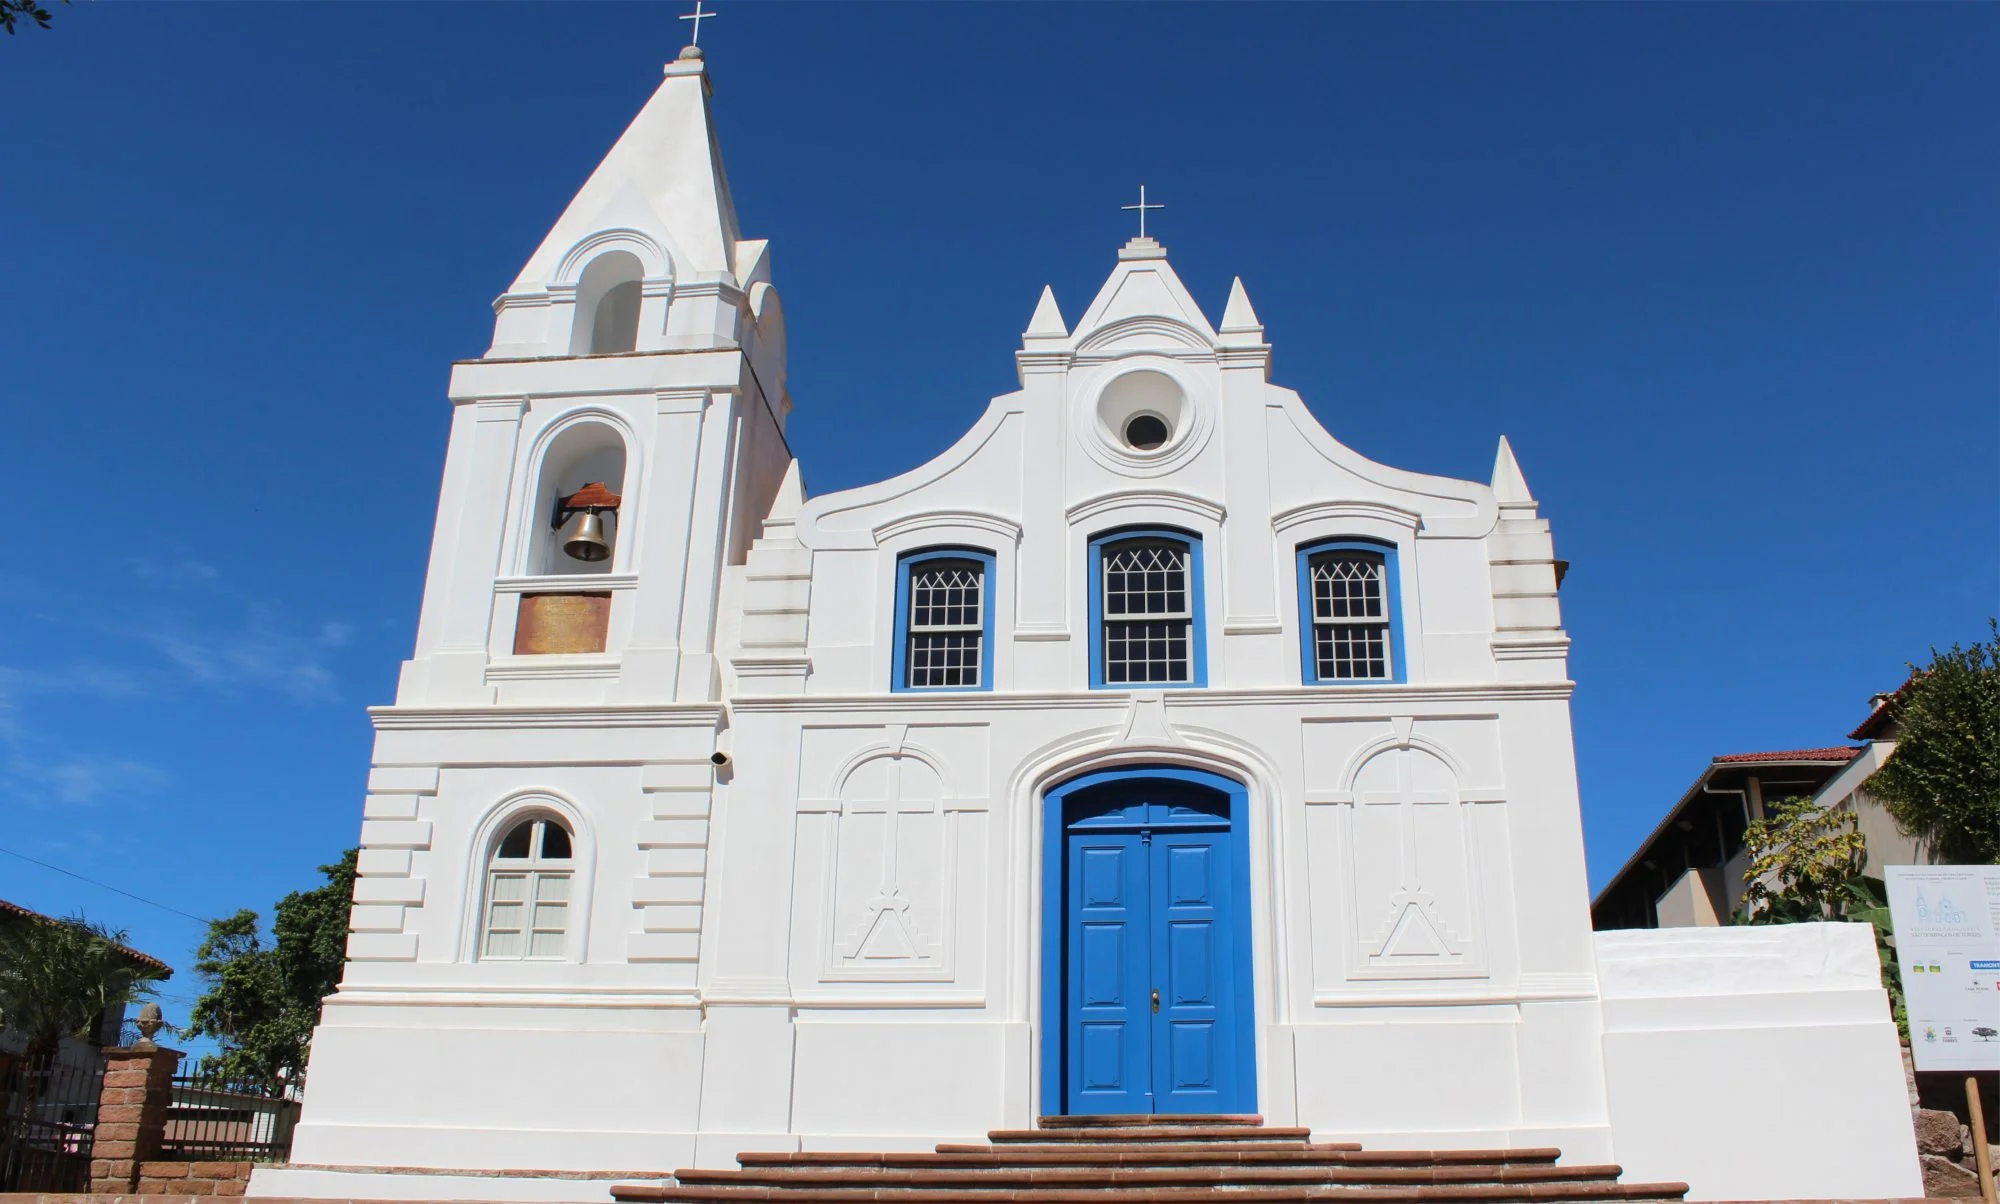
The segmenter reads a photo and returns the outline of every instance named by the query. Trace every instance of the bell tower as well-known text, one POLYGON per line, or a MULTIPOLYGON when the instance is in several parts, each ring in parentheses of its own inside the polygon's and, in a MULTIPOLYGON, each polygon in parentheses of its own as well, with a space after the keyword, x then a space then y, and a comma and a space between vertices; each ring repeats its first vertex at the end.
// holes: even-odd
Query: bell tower
POLYGON ((788 409, 784 321, 766 241, 742 239, 713 125, 710 76, 700 49, 691 45, 666 67, 659 87, 564 211, 505 293, 496 300, 494 342, 482 358, 454 364, 449 387, 454 416, 416 646, 399 682, 397 706, 708 702, 719 699, 718 613, 725 566, 741 562, 791 462, 783 434, 788 409))

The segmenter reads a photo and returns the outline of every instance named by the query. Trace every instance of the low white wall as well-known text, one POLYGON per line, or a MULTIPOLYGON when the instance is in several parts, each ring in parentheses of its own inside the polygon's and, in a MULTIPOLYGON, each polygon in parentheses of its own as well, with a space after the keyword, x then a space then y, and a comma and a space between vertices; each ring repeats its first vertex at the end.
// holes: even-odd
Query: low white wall
POLYGON ((1616 1156, 1629 1181, 1686 1180, 1691 1200, 1918 1197, 1923 1192, 1896 1031, 1880 981, 1872 929, 1864 924, 1829 924, 1613 931, 1596 934, 1605 1023, 1605 1062, 1616 1156))

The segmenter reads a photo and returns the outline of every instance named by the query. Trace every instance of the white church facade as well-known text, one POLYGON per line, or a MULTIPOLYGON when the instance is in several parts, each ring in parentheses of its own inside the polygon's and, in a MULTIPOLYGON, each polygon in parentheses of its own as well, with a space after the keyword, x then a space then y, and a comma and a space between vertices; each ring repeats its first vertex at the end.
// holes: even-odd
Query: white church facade
POLYGON ((1548 1146, 1725 1197, 1919 1194, 1896 1045, 1867 937, 1834 925, 1737 932, 1592 934, 1572 744, 1567 651, 1551 532, 1504 438, 1489 483, 1381 466, 1345 447, 1269 372, 1270 348, 1240 280, 1212 321, 1150 238, 1131 240, 1073 322, 1045 290, 1019 343, 1019 384, 933 461, 877 485, 810 497, 787 443, 787 340, 770 245, 739 232, 712 125, 707 65, 684 54, 497 304, 492 349, 453 368, 451 434, 415 652, 375 723, 347 972, 318 1029, 292 1166, 259 1169, 252 1194, 385 1199, 605 1199, 609 1178, 730 1164, 740 1150, 915 1149, 1072 1113, 1255 1113, 1332 1138, 1408 1148, 1548 1146), (1729 1076, 1782 1087, 1789 1113, 1747 1137, 1729 1076))

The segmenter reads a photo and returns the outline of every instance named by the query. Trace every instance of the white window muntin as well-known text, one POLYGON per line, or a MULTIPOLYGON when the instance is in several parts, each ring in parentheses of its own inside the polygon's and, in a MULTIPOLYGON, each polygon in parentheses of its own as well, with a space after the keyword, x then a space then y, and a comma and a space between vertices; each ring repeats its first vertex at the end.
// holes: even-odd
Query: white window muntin
POLYGON ((1386 557, 1379 553, 1349 549, 1335 549, 1312 554, 1308 559, 1316 677, 1323 681, 1360 680, 1387 680, 1393 673, 1386 557))
POLYGON ((976 687, 986 684, 980 679, 984 650, 986 565, 975 559, 938 558, 921 561, 910 565, 905 682, 909 688, 976 687))
POLYGON ((1100 583, 1103 675, 1106 685, 1192 682, 1194 661, 1193 549, 1184 541, 1154 537, 1139 537, 1103 546, 1100 583))
POLYGON ((549 816, 537 816, 514 822, 497 846, 489 864, 482 921, 480 956, 482 960, 564 960, 572 921, 572 885, 575 873, 574 836, 562 822, 549 816))

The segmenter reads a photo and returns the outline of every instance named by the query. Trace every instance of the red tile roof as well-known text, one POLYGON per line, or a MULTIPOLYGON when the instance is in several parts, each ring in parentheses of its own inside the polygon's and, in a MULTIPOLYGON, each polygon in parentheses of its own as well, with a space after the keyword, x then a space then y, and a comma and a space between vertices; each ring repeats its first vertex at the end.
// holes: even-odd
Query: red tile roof
POLYGON ((1845 762, 1852 759, 1860 750, 1849 746, 1835 746, 1822 748, 1719 755, 1713 759, 1716 764, 1768 763, 1779 763, 1807 761, 1845 762))
POLYGON ((1905 700, 1913 686, 1922 675, 1921 671, 1913 673, 1894 693, 1876 696, 1874 708, 1869 716, 1849 734, 1849 739, 1874 740, 1884 736, 1893 718, 1898 704, 1905 700))
MULTIPOLYGON (((0 898, 0 915, 11 915, 19 918, 48 923, 61 922, 54 918, 0 898)), ((172 975, 172 968, 162 961, 147 954, 123 945, 117 945, 117 949, 139 963, 158 970, 168 977, 172 975)))

